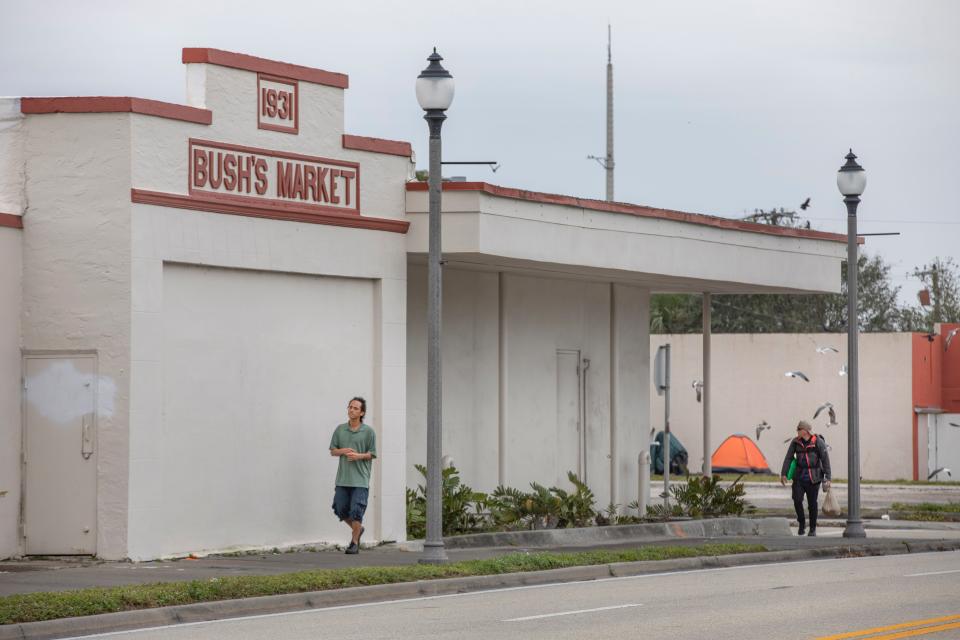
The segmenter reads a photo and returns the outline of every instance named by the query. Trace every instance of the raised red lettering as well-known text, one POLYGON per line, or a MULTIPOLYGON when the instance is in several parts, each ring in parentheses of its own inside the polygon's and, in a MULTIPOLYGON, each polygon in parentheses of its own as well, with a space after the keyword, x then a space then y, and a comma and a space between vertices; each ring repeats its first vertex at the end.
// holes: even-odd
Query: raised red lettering
POLYGON ((237 181, 238 191, 242 191, 246 193, 250 193, 251 185, 251 172, 253 163, 256 159, 255 156, 248 155, 239 159, 237 170, 237 181))
POLYGON ((293 197, 294 181, 294 165, 288 162, 277 161, 277 196, 283 198, 293 197))
POLYGON ((318 174, 317 176, 319 188, 318 201, 325 202, 329 202, 329 196, 327 188, 327 176, 329 169, 321 167, 318 167, 318 174))
POLYGON ((317 192, 316 179, 316 170, 314 166, 310 165, 305 165, 303 168, 304 194, 304 199, 312 199, 316 201, 317 192))
POLYGON ((329 170, 330 178, 330 202, 333 204, 340 204, 340 198, 337 191, 340 182, 336 179, 340 176, 341 171, 334 169, 329 170))
POLYGON ((351 182, 355 176, 355 173, 351 171, 341 170, 339 175, 344 179, 345 195, 345 206, 351 206, 351 182))
POLYGON ((257 158, 254 165, 254 170, 256 177, 255 191, 259 195, 264 195, 266 192, 268 187, 266 174, 268 166, 266 161, 260 158, 257 158))
POLYGON ((223 179, 223 152, 216 152, 216 161, 214 164, 213 157, 214 152, 209 152, 210 158, 209 176, 208 178, 210 186, 214 189, 219 189, 223 179))
POLYGON ((204 187, 207 181, 207 157, 205 151, 194 147, 192 156, 193 162, 193 186, 199 188, 204 187))
POLYGON ((304 193, 304 185, 303 166, 299 164, 295 164, 295 171, 293 193, 293 197, 302 201, 305 198, 304 193))
POLYGON ((237 181, 237 174, 236 170, 237 166, 237 157, 233 154, 225 154, 224 163, 224 173, 223 186, 228 190, 232 191, 236 187, 237 181))
POLYGON ((277 116, 282 119, 289 119, 290 112, 289 109, 289 99, 290 95, 289 92, 283 91, 278 91, 278 105, 277 116))
POLYGON ((266 98, 267 109, 266 114, 270 117, 275 117, 277 114, 277 92, 273 89, 267 89, 267 100, 266 98))

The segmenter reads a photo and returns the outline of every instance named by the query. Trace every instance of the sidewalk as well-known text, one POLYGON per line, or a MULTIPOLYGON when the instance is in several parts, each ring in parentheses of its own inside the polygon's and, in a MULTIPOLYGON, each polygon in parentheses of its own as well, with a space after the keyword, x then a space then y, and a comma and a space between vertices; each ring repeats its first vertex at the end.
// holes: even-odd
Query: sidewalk
MULTIPOLYGON (((413 564, 419 560, 418 544, 414 543, 386 545, 365 549, 358 555, 349 556, 338 550, 307 551, 220 556, 140 563, 110 562, 76 558, 32 559, 0 562, 0 596, 45 591, 56 591, 160 582, 200 580, 237 575, 268 575, 318 569, 337 569, 361 566, 393 566, 413 564)), ((759 535, 696 535, 696 528, 682 531, 655 524, 620 527, 595 527, 577 530, 559 530, 568 537, 538 542, 529 534, 557 534, 558 530, 499 534, 498 545, 462 547, 466 539, 495 534, 479 534, 448 539, 447 554, 452 562, 493 557, 523 551, 584 551, 596 549, 613 549, 652 545, 694 545, 709 542, 753 543, 765 545, 771 552, 832 547, 840 544, 865 548, 878 547, 894 541, 919 541, 940 540, 960 542, 960 523, 929 523, 886 521, 866 521, 867 539, 842 539, 843 521, 823 520, 816 539, 788 534, 785 518, 769 518, 764 520, 780 522, 776 527, 769 527, 759 535), (636 531, 636 535, 621 535, 628 530, 636 531)))
MULTIPOLYGON (((708 521, 567 530, 574 544, 456 548, 459 543, 452 538, 447 552, 452 562, 529 551, 579 551, 628 548, 649 545, 695 545, 709 542, 752 543, 765 545, 767 552, 582 566, 550 570, 419 581, 210 602, 0 626, 0 640, 45 640, 176 624, 453 593, 529 585, 591 580, 615 577, 839 557, 949 551, 960 551, 960 523, 927 523, 883 521, 883 529, 872 528, 873 522, 866 523, 868 538, 843 539, 842 521, 823 521, 815 538, 796 536, 785 518, 746 519, 733 518, 708 521), (693 536, 688 533, 699 531, 736 532, 732 535, 693 536), (645 527, 650 530, 635 536, 623 536, 615 530, 627 531, 645 527), (742 534, 752 528, 758 535, 742 534)), ((399 545, 382 545, 349 557, 338 550, 232 556, 212 556, 199 559, 141 563, 82 561, 67 558, 0 562, 0 595, 174 581, 206 580, 234 575, 265 575, 319 569, 416 564, 421 553, 402 549, 399 545)), ((532 539, 523 535, 537 532, 522 532, 513 542, 532 539)))

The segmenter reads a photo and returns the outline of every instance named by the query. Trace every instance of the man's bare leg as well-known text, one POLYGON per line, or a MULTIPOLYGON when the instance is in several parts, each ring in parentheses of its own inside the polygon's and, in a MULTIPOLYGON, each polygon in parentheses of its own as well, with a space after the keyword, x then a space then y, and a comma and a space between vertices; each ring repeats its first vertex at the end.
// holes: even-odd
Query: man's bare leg
POLYGON ((348 518, 343 521, 351 528, 352 534, 352 542, 358 544, 359 542, 360 533, 362 528, 362 522, 353 520, 348 518))
POLYGON ((359 538, 361 533, 362 525, 361 521, 350 521, 350 525, 352 530, 352 542, 359 545, 359 538))

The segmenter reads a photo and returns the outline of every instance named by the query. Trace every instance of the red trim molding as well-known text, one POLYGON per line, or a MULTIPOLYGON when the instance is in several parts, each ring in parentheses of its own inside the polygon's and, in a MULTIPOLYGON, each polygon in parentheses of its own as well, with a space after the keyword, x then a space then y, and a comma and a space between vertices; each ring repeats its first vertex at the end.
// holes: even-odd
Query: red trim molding
POLYGON ((0 227, 5 227, 19 229, 23 229, 23 223, 22 216, 13 214, 4 213, 0 213, 0 227))
POLYGON ((320 212, 286 203, 252 204, 226 200, 159 192, 131 188, 131 201, 135 203, 209 212, 307 223, 384 231, 405 234, 409 227, 409 222, 402 220, 387 219, 332 212, 320 212))
POLYGON ((21 112, 25 114, 76 113, 119 113, 128 112, 208 125, 212 124, 212 112, 204 109, 146 99, 131 97, 114 97, 90 96, 88 97, 25 97, 21 99, 21 112))
POLYGON ((348 88, 348 75, 263 58, 211 48, 183 48, 182 53, 182 63, 204 63, 262 73, 344 89, 348 88))
POLYGON ((412 156, 412 145, 408 142, 398 141, 353 135, 343 134, 342 139, 342 148, 357 150, 408 157, 412 156))
MULTIPOLYGON (((718 228, 782 236, 815 239, 846 243, 847 235, 813 230, 778 227, 708 215, 661 209, 632 204, 603 201, 503 187, 483 182, 443 182, 443 191, 479 191, 495 196, 542 203, 576 207, 591 210, 632 215, 639 217, 655 218, 709 226, 718 228)), ((407 191, 427 191, 429 185, 425 182, 407 182, 407 191)), ((862 243, 863 239, 859 237, 858 242, 862 243)))

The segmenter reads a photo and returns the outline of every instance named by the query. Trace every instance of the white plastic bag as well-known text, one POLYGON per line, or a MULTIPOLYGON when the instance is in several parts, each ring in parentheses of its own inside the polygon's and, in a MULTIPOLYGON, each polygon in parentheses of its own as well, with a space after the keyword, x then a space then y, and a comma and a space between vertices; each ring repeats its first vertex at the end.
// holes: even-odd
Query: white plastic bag
POLYGON ((824 514, 833 516, 840 515, 841 511, 839 503, 831 488, 826 490, 825 489, 822 510, 824 514))

